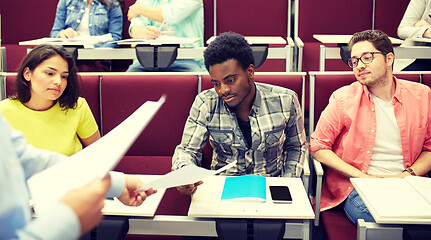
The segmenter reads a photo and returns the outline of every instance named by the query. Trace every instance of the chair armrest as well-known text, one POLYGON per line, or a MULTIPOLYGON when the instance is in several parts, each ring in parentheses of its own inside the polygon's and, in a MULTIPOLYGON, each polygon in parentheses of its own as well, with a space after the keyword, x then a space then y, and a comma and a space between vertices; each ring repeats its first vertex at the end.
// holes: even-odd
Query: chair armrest
POLYGON ((303 48, 304 46, 304 44, 302 40, 300 39, 302 38, 296 37, 295 38, 295 45, 297 45, 299 47, 303 48))
POLYGON ((298 47, 296 69, 297 67, 297 72, 301 72, 302 71, 302 67, 303 51, 304 44, 302 40, 298 37, 295 37, 294 41, 296 46, 298 47))
POLYGON ((309 191, 310 173, 309 158, 309 154, 308 145, 307 143, 306 149, 303 166, 302 179, 306 193, 307 193, 309 197, 310 195, 309 191))
POLYGON ((321 163, 313 158, 312 159, 313 163, 316 174, 316 186, 315 205, 315 226, 317 226, 319 225, 320 215, 320 202, 321 198, 322 184, 324 172, 322 167, 321 163))
POLYGON ((287 45, 293 47, 295 46, 295 44, 292 38, 291 37, 287 37, 286 39, 287 41, 287 45))

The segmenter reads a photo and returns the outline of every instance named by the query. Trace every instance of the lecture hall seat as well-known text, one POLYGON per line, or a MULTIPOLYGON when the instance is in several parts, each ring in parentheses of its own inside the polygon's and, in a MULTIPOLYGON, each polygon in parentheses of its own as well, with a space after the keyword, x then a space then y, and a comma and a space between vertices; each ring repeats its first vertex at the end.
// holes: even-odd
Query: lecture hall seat
POLYGON ((431 87, 431 73, 427 74, 423 74, 422 77, 422 83, 430 87, 431 87))
MULTIPOLYGON (((128 75, 123 73, 118 75, 103 75, 101 81, 102 131, 106 134, 121 122, 146 101, 155 101, 165 94, 166 101, 146 128, 123 158, 115 170, 137 174, 165 174, 170 172, 172 156, 176 146, 180 143, 185 122, 192 104, 197 93, 198 79, 197 75, 165 74, 150 74, 128 75)), ((182 195, 174 188, 167 190, 156 212, 159 215, 187 215, 188 207, 190 203, 190 197, 182 195)))

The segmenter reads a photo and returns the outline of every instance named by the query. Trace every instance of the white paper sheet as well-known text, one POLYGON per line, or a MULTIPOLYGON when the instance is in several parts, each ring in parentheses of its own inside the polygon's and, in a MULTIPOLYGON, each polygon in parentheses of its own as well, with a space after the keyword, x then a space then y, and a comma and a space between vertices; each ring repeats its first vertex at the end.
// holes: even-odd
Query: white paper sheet
POLYGON ((185 166, 175 171, 166 174, 162 177, 147 184, 140 188, 138 191, 145 191, 151 188, 155 189, 175 187, 195 183, 209 176, 215 175, 224 171, 227 169, 232 167, 236 165, 237 161, 235 161, 217 170, 210 170, 196 166, 196 165, 192 164, 185 166))
POLYGON ((127 39, 116 41, 117 44, 122 45, 136 45, 141 43, 144 44, 156 45, 167 44, 191 44, 196 42, 200 40, 200 38, 188 38, 172 36, 167 36, 163 35, 154 40, 142 39, 127 39))
POLYGON ((95 36, 79 36, 72 38, 67 39, 59 38, 54 38, 46 37, 38 39, 26 41, 22 41, 18 44, 23 45, 30 45, 49 44, 70 45, 80 45, 85 44, 92 45, 104 42, 108 42, 113 40, 111 33, 95 36))
POLYGON ((63 161, 45 170, 34 175, 27 181, 33 202, 37 211, 42 211, 53 203, 59 200, 69 191, 85 185, 97 177, 102 178, 111 170, 114 168, 147 125, 165 101, 165 96, 162 96, 158 102, 148 101, 142 105, 131 115, 114 129, 97 141, 63 161))
POLYGON ((405 179, 401 178, 350 178, 351 181, 366 205, 378 223, 380 219, 387 219, 389 218, 394 219, 398 218, 411 219, 417 218, 426 219, 431 219, 431 206, 405 179))

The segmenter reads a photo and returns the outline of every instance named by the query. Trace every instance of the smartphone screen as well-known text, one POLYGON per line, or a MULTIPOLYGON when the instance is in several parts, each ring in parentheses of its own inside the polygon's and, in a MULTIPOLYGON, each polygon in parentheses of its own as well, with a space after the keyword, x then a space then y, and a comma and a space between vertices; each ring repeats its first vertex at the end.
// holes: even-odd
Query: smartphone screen
POLYGON ((292 203, 292 198, 288 187, 286 186, 269 186, 270 191, 272 200, 275 203, 292 203))

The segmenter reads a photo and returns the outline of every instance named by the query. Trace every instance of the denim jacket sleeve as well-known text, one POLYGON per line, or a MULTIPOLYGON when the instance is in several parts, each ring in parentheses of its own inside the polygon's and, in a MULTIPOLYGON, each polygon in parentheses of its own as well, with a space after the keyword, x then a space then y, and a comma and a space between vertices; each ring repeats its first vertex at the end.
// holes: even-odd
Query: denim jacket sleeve
POLYGON ((114 41, 117 41, 122 39, 122 38, 123 16, 121 7, 118 5, 110 9, 109 14, 109 34, 110 32, 112 36, 114 41))
MULTIPOLYGON (((109 34, 110 32, 113 39, 112 41, 117 41, 122 39, 123 21, 123 15, 122 10, 120 5, 116 5, 109 9, 108 16, 109 20, 108 25, 109 23, 109 34)), ((104 43, 96 45, 96 47, 118 47, 118 45, 114 43, 110 42, 106 42, 108 43, 104 43)))
POLYGON ((50 34, 50 37, 55 38, 57 38, 60 31, 64 29, 65 29, 65 23, 67 15, 66 1, 64 0, 60 0, 58 3, 57 7, 56 14, 53 27, 50 34))

